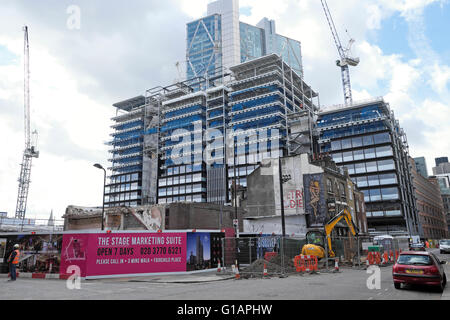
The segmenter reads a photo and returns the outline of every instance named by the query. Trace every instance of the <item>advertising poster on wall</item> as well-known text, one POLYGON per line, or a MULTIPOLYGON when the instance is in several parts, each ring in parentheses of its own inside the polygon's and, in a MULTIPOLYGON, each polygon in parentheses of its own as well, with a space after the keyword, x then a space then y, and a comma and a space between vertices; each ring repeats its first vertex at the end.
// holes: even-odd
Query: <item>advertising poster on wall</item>
POLYGON ((60 266, 62 242, 62 234, 48 234, 46 235, 15 235, 8 238, 6 249, 6 255, 8 255, 12 252, 14 244, 19 244, 21 252, 21 255, 19 268, 19 272, 48 273, 60 273, 60 266))
POLYGON ((6 262, 5 259, 6 251, 6 247, 7 239, 5 238, 0 238, 0 263, 6 262))
POLYGON ((89 239, 89 234, 67 234, 63 236, 63 243, 61 255, 61 274, 68 274, 72 273, 68 270, 69 266, 78 266, 81 272, 80 275, 82 277, 86 277, 86 273, 87 251, 89 239))
POLYGON ((207 269, 210 268, 211 250, 210 233, 198 232, 187 233, 187 249, 186 251, 187 271, 207 269))
POLYGON ((93 276, 131 274, 186 271, 186 233, 117 233, 113 234, 94 234, 90 235, 88 251, 87 270, 87 276, 93 276))
POLYGON ((307 215, 307 227, 315 227, 322 226, 326 223, 327 213, 323 182, 323 174, 305 174, 303 178, 304 182, 304 194, 305 212, 307 215))

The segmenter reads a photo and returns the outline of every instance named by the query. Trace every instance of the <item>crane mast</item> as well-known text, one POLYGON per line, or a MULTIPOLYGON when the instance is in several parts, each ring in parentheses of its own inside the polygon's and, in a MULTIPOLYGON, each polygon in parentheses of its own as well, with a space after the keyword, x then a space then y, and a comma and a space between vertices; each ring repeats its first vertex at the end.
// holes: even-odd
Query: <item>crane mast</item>
POLYGON ((345 50, 342 45, 329 9, 326 0, 321 0, 321 3, 326 16, 327 21, 333 37, 336 46, 341 60, 337 60, 336 63, 341 69, 341 73, 344 95, 345 104, 349 105, 353 103, 352 96, 351 84, 350 79, 349 66, 357 66, 359 63, 359 58, 353 58, 349 56, 350 48, 354 41, 353 39, 350 39, 348 47, 345 50))
POLYGON ((30 77, 29 66, 29 50, 28 29, 27 25, 23 28, 24 32, 24 116, 25 138, 25 146, 19 179, 19 187, 16 207, 15 218, 23 220, 25 218, 31 170, 32 158, 38 158, 39 153, 36 149, 37 141, 37 133, 35 130, 31 135, 30 122, 30 98, 29 81, 30 77))

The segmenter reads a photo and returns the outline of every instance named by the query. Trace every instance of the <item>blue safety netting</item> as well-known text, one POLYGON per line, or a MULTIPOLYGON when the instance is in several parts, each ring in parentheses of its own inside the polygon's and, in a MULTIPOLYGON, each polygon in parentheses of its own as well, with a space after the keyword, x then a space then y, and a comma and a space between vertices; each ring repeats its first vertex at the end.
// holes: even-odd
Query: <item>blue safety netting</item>
POLYGON ((135 147, 131 148, 123 150, 114 150, 113 153, 115 154, 122 155, 126 155, 142 151, 142 147, 135 147))
POLYGON ((343 137, 351 135, 360 134, 378 131, 388 129, 386 125, 381 121, 377 121, 372 123, 366 124, 356 125, 340 128, 327 130, 321 133, 321 139, 329 139, 343 137))
POLYGON ((117 127, 114 129, 118 131, 128 129, 139 125, 143 125, 143 120, 139 119, 137 120, 129 123, 123 124, 117 127))
POLYGON ((165 118, 168 119, 173 117, 180 116, 184 114, 186 114, 198 111, 205 111, 205 107, 201 105, 195 105, 193 106, 174 111, 168 112, 165 114, 165 118))
POLYGON ((171 130, 175 130, 176 129, 185 127, 190 126, 193 121, 197 121, 200 120, 205 121, 205 117, 201 115, 194 115, 184 118, 170 121, 164 124, 161 128, 161 132, 167 132, 171 130))
POLYGON ((277 101, 280 102, 282 101, 278 95, 272 95, 270 96, 261 98, 244 102, 239 103, 233 106, 232 107, 232 111, 239 111, 254 107, 260 105, 272 103, 277 101))
POLYGON ((223 115, 223 110, 219 109, 220 110, 215 110, 210 112, 209 115, 210 118, 213 118, 214 117, 223 115))
POLYGON ((255 92, 253 91, 260 93, 268 92, 272 92, 280 89, 279 88, 277 85, 263 85, 261 86, 260 86, 244 89, 237 91, 234 92, 229 95, 231 100, 231 101, 238 95, 248 92, 255 92))
POLYGON ((232 122, 243 120, 264 115, 274 113, 278 111, 284 114, 284 108, 283 108, 279 106, 270 106, 261 109, 248 111, 249 112, 245 112, 238 114, 232 116, 232 122))
POLYGON ((254 129, 266 127, 280 122, 285 120, 279 116, 275 116, 273 117, 256 120, 257 119, 248 122, 236 125, 233 125, 233 130, 239 130, 254 129))

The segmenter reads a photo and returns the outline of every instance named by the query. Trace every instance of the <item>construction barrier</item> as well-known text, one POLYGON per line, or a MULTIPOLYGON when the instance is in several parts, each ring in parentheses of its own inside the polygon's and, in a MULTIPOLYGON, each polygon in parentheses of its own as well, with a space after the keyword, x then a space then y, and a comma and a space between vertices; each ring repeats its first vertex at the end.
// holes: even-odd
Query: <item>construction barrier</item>
POLYGON ((294 258, 294 264, 296 268, 296 272, 311 272, 318 271, 318 260, 316 256, 310 255, 299 255, 294 258))

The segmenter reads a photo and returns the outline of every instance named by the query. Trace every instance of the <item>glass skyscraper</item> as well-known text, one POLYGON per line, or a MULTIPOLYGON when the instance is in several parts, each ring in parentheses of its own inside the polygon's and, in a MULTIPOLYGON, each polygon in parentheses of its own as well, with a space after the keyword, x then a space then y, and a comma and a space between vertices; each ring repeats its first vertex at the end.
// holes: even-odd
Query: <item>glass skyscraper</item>
POLYGON ((402 233, 412 235, 423 235, 418 217, 411 173, 408 160, 409 154, 406 136, 395 117, 388 104, 380 97, 362 102, 356 102, 349 106, 338 106, 325 109, 319 113, 317 125, 320 135, 319 141, 321 152, 330 154, 338 166, 347 167, 349 174, 356 182, 358 187, 364 194, 369 231, 384 233, 402 233))
POLYGON ((219 0, 208 4, 207 16, 187 24, 186 73, 187 79, 200 76, 205 77, 213 77, 240 63, 274 53, 279 55, 299 76, 303 77, 301 46, 300 42, 283 36, 276 33, 275 21, 264 18, 255 26, 239 21, 239 0, 219 0))

